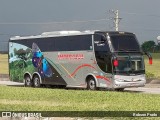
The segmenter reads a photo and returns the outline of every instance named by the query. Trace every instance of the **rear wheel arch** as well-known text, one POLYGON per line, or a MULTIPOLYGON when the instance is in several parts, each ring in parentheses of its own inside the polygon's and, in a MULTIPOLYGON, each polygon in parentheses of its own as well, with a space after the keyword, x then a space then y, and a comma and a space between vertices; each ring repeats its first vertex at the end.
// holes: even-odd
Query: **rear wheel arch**
POLYGON ((27 71, 24 75, 24 79, 27 75, 28 76, 32 79, 32 75, 28 72, 27 71))
POLYGON ((36 72, 34 73, 33 73, 32 77, 32 81, 34 77, 37 76, 38 76, 40 80, 40 84, 42 84, 42 80, 40 74, 36 72))
POLYGON ((87 81, 90 77, 94 78, 97 86, 98 86, 98 81, 95 75, 93 74, 88 74, 86 77, 86 83, 87 81))

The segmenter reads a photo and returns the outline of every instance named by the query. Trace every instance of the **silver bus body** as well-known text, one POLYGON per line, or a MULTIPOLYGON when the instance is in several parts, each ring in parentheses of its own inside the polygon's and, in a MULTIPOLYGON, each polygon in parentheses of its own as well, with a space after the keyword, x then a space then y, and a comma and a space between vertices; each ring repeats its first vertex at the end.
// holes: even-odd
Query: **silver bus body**
POLYGON ((43 84, 54 85, 62 85, 66 87, 76 87, 93 89, 98 88, 117 89, 121 89, 129 87, 137 87, 144 86, 146 82, 144 64, 144 59, 137 40, 133 33, 122 32, 92 31, 86 31, 82 32, 78 31, 59 31, 55 32, 47 32, 40 35, 23 37, 17 36, 10 38, 9 43, 9 65, 10 79, 13 81, 24 82, 26 86, 31 86, 38 87, 43 84), (121 43, 116 44, 117 41, 122 42, 118 40, 120 36, 125 36, 124 39, 133 42, 133 46, 125 48, 125 44, 126 40, 122 45, 122 48, 118 48, 114 47, 120 45, 121 43), (135 45, 135 51, 131 48, 135 45), (125 50, 120 50, 123 48, 125 50))

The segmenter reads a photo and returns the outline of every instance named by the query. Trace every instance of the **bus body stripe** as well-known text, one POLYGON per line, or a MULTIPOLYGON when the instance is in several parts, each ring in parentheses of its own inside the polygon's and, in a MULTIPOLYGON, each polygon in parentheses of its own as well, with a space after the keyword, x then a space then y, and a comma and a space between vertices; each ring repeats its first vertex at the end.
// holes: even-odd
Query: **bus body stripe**
POLYGON ((88 64, 84 64, 82 65, 77 67, 75 71, 71 74, 71 76, 75 76, 73 75, 77 73, 76 72, 80 69, 84 67, 90 67, 94 69, 97 69, 95 67, 88 64))
POLYGON ((106 82, 111 82, 108 78, 104 77, 99 75, 100 76, 96 76, 97 79, 102 79, 108 81, 106 82))
POLYGON ((69 72, 63 65, 59 64, 66 72, 69 76, 70 77, 74 80, 75 80, 70 74, 69 72))

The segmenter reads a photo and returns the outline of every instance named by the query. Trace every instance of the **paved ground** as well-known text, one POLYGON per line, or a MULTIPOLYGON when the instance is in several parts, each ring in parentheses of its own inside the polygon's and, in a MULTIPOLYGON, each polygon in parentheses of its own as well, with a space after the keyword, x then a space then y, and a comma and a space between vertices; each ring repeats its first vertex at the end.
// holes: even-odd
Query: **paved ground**
MULTIPOLYGON (((160 94, 160 80, 156 80, 152 81, 150 83, 146 84, 146 86, 145 87, 131 88, 127 88, 123 91, 125 92, 129 92, 142 93, 147 93, 156 94, 160 94)), ((0 80, 0 85, 4 85, 19 86, 24 86, 24 84, 22 83, 14 82, 7 80, 0 80)))
POLYGON ((13 82, 8 80, 2 80, 4 81, 0 81, 0 85, 6 85, 19 86, 24 86, 24 83, 13 82))
POLYGON ((149 88, 143 87, 140 87, 136 88, 127 88, 126 87, 125 92, 129 92, 142 93, 147 93, 156 94, 160 94, 160 88, 149 88))

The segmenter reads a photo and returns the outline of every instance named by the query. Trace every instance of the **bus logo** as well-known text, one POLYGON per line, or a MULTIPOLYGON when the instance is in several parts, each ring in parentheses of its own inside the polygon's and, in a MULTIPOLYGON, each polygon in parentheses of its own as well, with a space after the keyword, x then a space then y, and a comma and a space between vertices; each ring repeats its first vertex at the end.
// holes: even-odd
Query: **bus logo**
POLYGON ((84 59, 84 55, 82 54, 64 54, 58 53, 58 59, 61 60, 77 60, 84 59))

